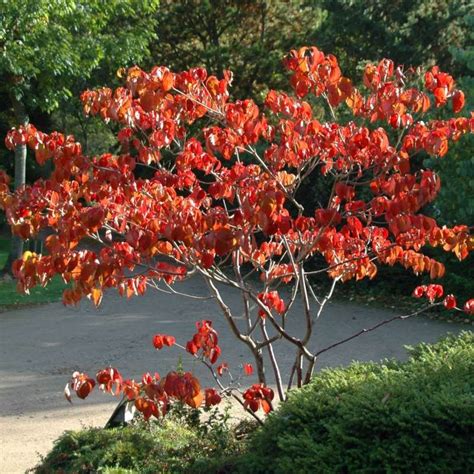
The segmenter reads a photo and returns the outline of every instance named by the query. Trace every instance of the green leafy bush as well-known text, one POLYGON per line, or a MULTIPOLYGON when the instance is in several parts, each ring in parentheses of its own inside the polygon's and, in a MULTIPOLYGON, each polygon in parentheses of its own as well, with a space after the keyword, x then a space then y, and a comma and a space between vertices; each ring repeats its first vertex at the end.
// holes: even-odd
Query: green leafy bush
POLYGON ((328 370, 317 376, 311 384, 295 392, 279 410, 268 418, 263 427, 249 440, 248 449, 239 466, 242 472, 310 473, 401 472, 433 473, 474 472, 474 452, 471 447, 474 436, 474 333, 465 332, 459 337, 450 336, 435 345, 422 344, 411 350, 411 358, 407 363, 387 362, 383 364, 367 363, 356 363, 345 369, 328 370))
POLYGON ((195 423, 190 417, 178 419, 172 416, 161 421, 146 423, 142 421, 127 427, 108 429, 91 428, 80 431, 67 431, 56 441, 53 449, 33 472, 44 474, 53 472, 70 473, 90 473, 101 472, 110 474, 141 473, 139 474, 175 473, 226 472, 226 466, 231 463, 243 445, 237 438, 238 431, 229 428, 223 420, 214 418, 203 424, 195 423))

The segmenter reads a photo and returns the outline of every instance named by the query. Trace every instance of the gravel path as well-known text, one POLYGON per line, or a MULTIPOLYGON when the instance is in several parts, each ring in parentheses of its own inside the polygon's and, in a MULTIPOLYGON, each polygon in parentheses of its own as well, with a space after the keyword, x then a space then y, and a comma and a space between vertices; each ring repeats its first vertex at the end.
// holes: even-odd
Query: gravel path
MULTIPOLYGON (((66 308, 60 303, 8 312, 0 314, 0 473, 20 473, 34 466, 39 458, 50 450, 53 442, 63 431, 90 425, 104 425, 117 401, 113 397, 96 393, 86 401, 76 399, 72 406, 67 404, 62 393, 65 383, 76 368, 92 374, 109 364, 119 369, 125 377, 139 378, 145 371, 165 373, 176 366, 179 352, 175 347, 156 352, 151 344, 151 336, 156 332, 174 334, 180 342, 186 342, 194 331, 194 322, 201 319, 212 319, 219 334, 224 359, 233 367, 252 361, 244 347, 234 341, 212 300, 199 301, 150 291, 145 296, 129 300, 121 299, 114 292, 106 296, 100 308, 96 310, 87 300, 76 308, 66 308)), ((464 326, 420 317, 392 323, 322 355, 318 367, 346 365, 353 360, 367 361, 393 357, 403 359, 407 355, 403 346, 417 343, 421 341, 433 342, 448 332, 459 332, 464 326)), ((394 314, 390 312, 347 304, 331 303, 318 324, 313 344, 319 347, 324 347, 394 314)), ((180 284, 180 291, 206 295, 205 286, 199 279, 193 279, 180 284)), ((274 348, 283 361, 282 372, 288 373, 294 357, 278 345, 274 348)), ((222 292, 232 308, 239 307, 240 295, 225 287, 222 292)), ((204 384, 211 383, 206 373, 200 365, 192 366, 184 356, 185 367, 196 372, 204 384)), ((296 329, 302 306, 295 305, 290 320, 296 329)))

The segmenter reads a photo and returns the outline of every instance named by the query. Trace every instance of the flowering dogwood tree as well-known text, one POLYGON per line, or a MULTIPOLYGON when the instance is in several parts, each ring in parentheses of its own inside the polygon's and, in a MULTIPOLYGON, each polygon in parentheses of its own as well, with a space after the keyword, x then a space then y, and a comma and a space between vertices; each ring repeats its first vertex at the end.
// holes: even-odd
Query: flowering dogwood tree
MULTIPOLYGON (((229 100, 232 72, 226 71, 221 79, 199 68, 177 73, 160 66, 146 72, 135 66, 127 71, 124 87, 86 91, 81 95, 85 113, 118 124, 119 154, 85 157, 74 137, 55 132, 46 135, 31 125, 10 131, 5 141, 9 149, 23 143, 32 149, 39 164, 53 161, 52 176, 11 193, 6 174, 0 174, 0 204, 5 210, 13 232, 25 240, 48 228, 45 256, 27 252, 13 266, 21 292, 46 283, 59 273, 71 286, 64 291, 64 304, 77 304, 85 295, 99 306, 104 290, 115 287, 122 296, 142 295, 149 286, 179 294, 173 283, 196 274, 202 276, 236 339, 249 348, 254 360, 258 382, 242 394, 241 403, 252 411, 270 411, 273 392, 267 385, 268 369, 272 371, 279 400, 285 400, 287 389, 309 382, 319 354, 392 320, 410 317, 437 303, 459 310, 453 294, 443 298, 443 288, 436 283, 415 289, 414 296, 428 298, 427 304, 410 315, 396 316, 327 347, 312 347, 310 341, 315 325, 338 282, 375 277, 379 265, 400 265, 417 274, 427 272, 433 280, 445 273, 443 264, 425 255, 422 248, 438 246, 464 260, 474 245, 467 225, 445 228, 420 211, 435 199, 442 183, 433 171, 413 168, 411 158, 422 151, 443 160, 451 143, 474 130, 474 117, 459 117, 465 98, 450 75, 434 67, 425 72, 394 65, 390 59, 366 66, 361 90, 342 74, 336 58, 310 46, 291 51, 284 60, 296 96, 270 90, 262 109, 251 100, 229 100), (298 190, 313 174, 321 174, 328 183, 328 198, 310 210, 298 198, 298 190), (292 373, 282 374, 272 344, 281 339, 295 351, 292 373), (243 314, 234 314, 221 293, 222 284, 238 290, 242 296, 243 314), (311 274, 326 273, 333 282, 328 294, 318 294, 310 284, 311 274), (454 116, 441 120, 425 120, 428 110, 450 105, 454 116), (310 103, 320 101, 329 117, 317 119, 310 103), (352 113, 352 120, 344 123, 336 119, 338 107, 352 113), (287 319, 297 319, 304 336, 292 334, 287 319), (101 247, 97 251, 78 245, 85 239, 94 239, 101 247), (302 312, 290 312, 297 299, 302 302, 302 312), (317 254, 320 267, 308 266, 317 254), (264 352, 268 352, 270 367, 265 370, 264 352)), ((141 383, 123 379, 118 370, 109 368, 97 373, 96 381, 105 390, 125 394, 147 418, 164 412, 171 398, 196 407, 220 402, 219 390, 207 389, 203 395, 199 382, 191 373, 170 372, 164 379, 146 373, 141 383)), ((193 339, 180 347, 205 363, 219 382, 228 365, 221 362, 217 334, 210 321, 200 321, 193 339)), ((97 383, 85 374, 75 373, 68 387, 84 398, 97 383)), ((157 349, 178 344, 173 336, 157 334, 152 341, 157 349)), ((470 299, 463 309, 474 313, 474 302, 470 299)))

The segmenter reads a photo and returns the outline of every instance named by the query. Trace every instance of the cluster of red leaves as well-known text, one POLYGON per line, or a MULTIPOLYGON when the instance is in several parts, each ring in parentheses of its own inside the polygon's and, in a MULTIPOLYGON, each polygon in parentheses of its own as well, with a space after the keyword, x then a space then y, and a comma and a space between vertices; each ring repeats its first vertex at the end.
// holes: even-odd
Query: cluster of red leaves
POLYGON ((206 388, 205 391, 205 405, 206 407, 210 407, 216 405, 220 403, 222 399, 220 395, 215 388, 206 388))
MULTIPOLYGON (((436 299, 439 299, 443 297, 444 291, 442 285, 436 284, 430 284, 428 285, 422 285, 415 288, 412 294, 415 298, 421 298, 426 297, 432 305, 436 299)), ((442 303, 445 308, 450 309, 459 309, 457 306, 457 301, 454 295, 448 294, 444 299, 442 303)), ((470 315, 474 314, 474 299, 470 299, 465 302, 463 307, 463 311, 470 315)))
POLYGON ((444 106, 447 102, 448 98, 452 99, 453 112, 459 112, 464 106, 465 102, 464 93, 460 90, 454 89, 455 83, 453 77, 446 73, 439 70, 439 67, 433 66, 431 70, 425 73, 425 88, 434 94, 436 103, 436 107, 444 106))
POLYGON ((272 389, 261 384, 255 384, 245 391, 243 395, 244 401, 244 406, 255 412, 261 408, 265 413, 269 413, 273 409, 272 405, 272 401, 274 397, 274 393, 272 389))
POLYGON ((98 372, 95 380, 84 373, 74 372, 71 379, 65 387, 65 397, 71 402, 71 391, 74 391, 79 398, 84 399, 91 393, 97 383, 102 391, 116 395, 123 394, 129 401, 133 401, 137 410, 143 414, 146 419, 155 416, 165 415, 171 403, 178 401, 194 408, 199 408, 204 400, 206 406, 217 405, 220 401, 220 395, 213 389, 206 389, 204 395, 199 381, 191 372, 179 373, 173 371, 169 372, 162 380, 157 372, 153 376, 148 373, 144 374, 140 383, 130 379, 124 380, 118 370, 110 367, 98 372))
MULTIPOLYGON (((90 394, 97 384, 102 391, 117 396, 121 394, 134 403, 137 410, 142 413, 146 420, 153 416, 157 417, 165 415, 173 402, 181 402, 193 408, 199 408, 204 403, 205 408, 220 404, 222 398, 220 393, 214 388, 201 389, 201 385, 198 379, 190 372, 181 372, 171 371, 162 379, 157 372, 153 376, 149 373, 143 374, 141 382, 124 378, 116 368, 108 367, 97 372, 95 380, 84 373, 74 372, 64 391, 67 400, 71 402, 71 393, 75 392, 79 398, 84 399, 90 394)), ((187 351, 194 355, 201 349, 203 358, 207 358, 212 363, 216 353, 220 353, 220 349, 217 345, 217 333, 212 327, 212 321, 203 320, 196 323, 198 331, 186 347, 187 351), (194 344, 197 348, 195 352, 189 350, 190 343, 194 344)), ((267 414, 271 407, 274 391, 258 383, 244 393, 245 406, 255 412, 261 407, 267 414)), ((153 346, 160 350, 165 347, 170 347, 176 344, 175 337, 164 334, 156 334, 153 338, 153 346)), ((254 372, 251 364, 247 363, 242 365, 243 373, 247 376, 251 376, 254 372)), ((228 363, 222 363, 217 368, 216 372, 220 377, 228 368, 228 363)))
POLYGON ((293 74, 290 81, 298 97, 305 97, 310 91, 317 96, 326 94, 331 105, 336 106, 350 97, 353 89, 351 81, 347 78, 343 77, 336 57, 330 54, 326 55, 315 47, 303 47, 298 50, 294 50, 290 52, 285 61, 285 65, 293 74))
POLYGON ((422 298, 420 297, 426 296, 431 304, 437 299, 443 297, 444 290, 442 286, 438 284, 431 284, 429 285, 417 286, 413 292, 413 296, 417 298, 422 298))
POLYGON ((175 337, 169 335, 161 334, 156 334, 153 338, 153 343, 154 347, 158 350, 162 349, 165 346, 170 347, 174 345, 176 341, 175 337))
POLYGON ((218 344, 218 335, 216 331, 212 326, 212 322, 208 320, 203 320, 196 323, 197 332, 194 335, 192 339, 187 342, 186 349, 191 355, 199 355, 203 358, 208 360, 212 365, 216 362, 221 353, 221 349, 218 344))
MULTIPOLYGON (((462 108, 463 97, 450 76, 434 68, 425 74, 425 92, 410 85, 422 72, 404 71, 387 59, 366 68, 363 82, 370 92, 365 96, 342 76, 336 59, 314 48, 304 48, 290 52, 284 65, 293 73, 291 82, 300 98, 310 93, 325 96, 334 107, 345 101, 355 115, 404 128, 398 149, 383 128, 368 128, 352 122, 342 125, 335 122, 319 123, 308 103, 276 91, 269 91, 265 104, 273 116, 270 121, 251 100, 229 102, 230 72, 219 79, 198 68, 176 74, 160 66, 148 73, 135 67, 128 71, 125 87, 84 92, 82 98, 86 112, 124 125, 118 136, 123 153, 87 158, 74 138, 57 133, 44 134, 31 125, 10 131, 5 142, 10 149, 22 143, 33 149, 38 163, 51 159, 55 165, 52 177, 11 193, 5 176, 0 177, 0 204, 5 210, 13 232, 23 238, 32 238, 45 228, 55 231, 45 242, 49 254, 16 262, 15 272, 22 290, 46 283, 57 273, 74 285, 64 293, 64 303, 73 305, 86 295, 99 305, 104 288, 117 287, 123 296, 142 295, 151 279, 173 282, 186 276, 188 269, 197 266, 207 270, 224 256, 239 250, 241 263, 248 262, 268 278, 290 281, 295 270, 274 267, 273 262, 282 252, 281 242, 284 237, 294 253, 308 258, 319 252, 327 262, 331 278, 374 278, 378 264, 401 264, 417 273, 429 272, 432 278, 443 276, 444 266, 419 252, 424 245, 440 246, 464 259, 473 246, 468 227, 440 228, 433 219, 420 215, 421 208, 435 199, 441 185, 433 171, 410 172, 410 155, 422 151, 442 157, 448 150, 448 142, 474 130, 474 118, 462 117, 430 121, 419 120, 430 107, 430 93, 440 107, 451 97, 456 112, 462 108), (322 174, 334 177, 334 191, 328 203, 315 210, 314 217, 289 214, 288 197, 300 183, 301 175, 319 168, 322 174), (99 252, 78 250, 79 241, 102 230, 107 245, 99 252), (186 127, 206 115, 217 123, 203 129, 204 141, 186 137, 186 127), (254 163, 240 161, 240 153, 252 154, 256 141, 270 142, 263 156, 254 163), (173 148, 174 144, 181 145, 171 171, 161 166, 161 150, 173 148), (158 166, 152 179, 135 178, 134 169, 139 162, 158 166), (137 276, 128 276, 137 265, 145 265, 148 270, 137 276), (368 182, 372 198, 358 191, 368 182), (267 239, 261 243, 253 236, 262 233, 267 239), (156 262, 158 255, 169 260, 156 262)), ((278 301, 272 307, 279 312, 283 305, 278 301)))
POLYGON ((265 308, 261 308, 258 313, 260 317, 265 318, 268 311, 275 310, 277 313, 282 314, 284 313, 286 308, 284 302, 279 295, 278 291, 268 291, 270 292, 260 293, 258 296, 259 300, 265 305, 265 308))
MULTIPOLYGON (((413 291, 412 295, 416 298, 421 298, 425 297, 432 304, 438 299, 443 297, 444 291, 443 287, 440 285, 432 285, 425 285, 417 286, 413 291)), ((449 294, 444 298, 443 302, 443 306, 447 309, 458 309, 457 304, 456 298, 453 294, 449 294)), ((468 314, 474 314, 474 299, 471 298, 465 302, 463 309, 464 312, 468 314)))

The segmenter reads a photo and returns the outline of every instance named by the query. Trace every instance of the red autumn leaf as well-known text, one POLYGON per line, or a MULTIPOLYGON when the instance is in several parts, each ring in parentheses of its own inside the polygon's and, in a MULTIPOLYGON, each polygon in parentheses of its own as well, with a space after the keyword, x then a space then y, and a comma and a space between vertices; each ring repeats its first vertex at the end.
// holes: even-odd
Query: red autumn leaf
POLYGON ((439 87, 435 89, 434 89, 433 93, 434 93, 436 104, 437 107, 439 107, 445 104, 446 104, 448 91, 446 87, 439 87))
POLYGON ((243 368, 245 375, 249 376, 253 374, 253 366, 251 364, 247 363, 243 365, 243 368))
POLYGON ((122 384, 122 391, 125 397, 126 396, 130 401, 137 398, 140 392, 140 385, 132 380, 125 380, 122 384))
POLYGON ((470 299, 464 303, 463 311, 469 315, 474 315, 474 299, 470 299))
POLYGON ((207 269, 211 267, 214 263, 215 258, 213 254, 211 253, 204 253, 201 258, 201 261, 204 268, 207 269))
POLYGON ((118 370, 111 367, 106 368, 96 373, 96 378, 97 382, 105 391, 110 391, 113 384, 116 383, 119 388, 122 381, 122 377, 118 370))
POLYGON ((215 346, 209 349, 207 357, 208 357, 211 364, 214 364, 217 360, 219 357, 221 353, 221 350, 219 346, 215 345, 215 346))
POLYGON ((355 195, 355 191, 353 186, 349 186, 341 182, 340 182, 336 184, 335 189, 336 194, 342 199, 348 201, 352 200, 355 195))
POLYGON ((265 413, 269 413, 272 409, 272 405, 271 403, 274 397, 274 393, 272 389, 262 384, 255 384, 245 391, 243 395, 244 401, 244 406, 251 409, 254 412, 258 411, 259 407, 263 409, 265 413))
POLYGON ((431 304, 432 303, 433 303, 435 299, 441 298, 443 295, 443 288, 441 285, 431 284, 429 286, 428 284, 426 291, 426 295, 431 304))
POLYGON ((415 288, 412 294, 412 296, 417 297, 415 298, 420 298, 424 296, 426 292, 427 288, 424 284, 423 286, 419 286, 415 288))
POLYGON ((137 410, 143 414, 145 420, 148 420, 152 416, 159 417, 159 412, 157 404, 152 400, 147 399, 143 397, 138 397, 135 401, 135 406, 137 410))
POLYGON ((186 345, 186 349, 190 354, 194 355, 198 353, 199 347, 193 342, 195 341, 188 341, 186 345))
POLYGON ((201 390, 196 395, 187 397, 184 401, 187 404, 193 408, 199 408, 204 400, 204 396, 201 390))
POLYGON ((267 414, 272 411, 272 407, 270 403, 265 399, 263 399, 260 401, 260 405, 264 412, 267 414))
POLYGON ((84 399, 88 396, 95 386, 95 381, 86 374, 75 371, 72 375, 70 382, 66 385, 64 393, 67 400, 71 402, 71 390, 73 390, 79 398, 84 399))
POLYGON ((217 405, 221 402, 221 397, 220 395, 215 389, 211 388, 206 388, 205 391, 205 403, 206 407, 217 405))
POLYGON ((446 296, 443 302, 443 305, 448 309, 452 309, 456 308, 457 304, 456 299, 453 294, 450 294, 446 296))
POLYGON ((228 364, 226 362, 222 362, 216 369, 216 371, 219 376, 222 376, 224 372, 228 370, 228 364))
POLYGON ((169 335, 161 334, 155 334, 153 338, 153 344, 156 349, 159 350, 166 346, 170 347, 175 344, 176 340, 175 337, 169 335))
POLYGON ((452 96, 452 100, 453 112, 456 113, 460 112, 464 107, 465 103, 465 98, 464 93, 460 90, 456 90, 452 96))
POLYGON ((166 346, 170 347, 175 344, 176 340, 175 337, 169 335, 165 335, 163 338, 163 341, 166 346))

